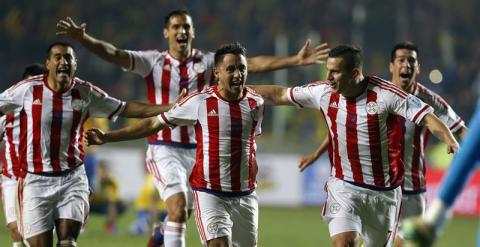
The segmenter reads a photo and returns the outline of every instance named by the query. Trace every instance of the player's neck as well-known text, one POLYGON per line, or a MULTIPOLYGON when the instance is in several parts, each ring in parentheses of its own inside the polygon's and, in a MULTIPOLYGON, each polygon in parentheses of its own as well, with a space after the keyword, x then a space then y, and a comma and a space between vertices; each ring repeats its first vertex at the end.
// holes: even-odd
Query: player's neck
POLYGON ((49 88, 53 91, 59 93, 65 92, 68 88, 70 86, 70 82, 59 82, 55 79, 48 77, 47 82, 49 88))
POLYGON ((169 52, 172 57, 179 61, 185 60, 186 59, 191 56, 192 51, 191 49, 187 49, 183 51, 177 51, 173 49, 170 49, 169 52))
POLYGON ((363 75, 360 75, 357 80, 355 86, 351 87, 351 90, 350 90, 341 94, 347 98, 355 98, 359 96, 364 93, 367 87, 368 82, 365 80, 363 75))
POLYGON ((397 86, 401 88, 404 91, 408 93, 413 93, 413 88, 414 88, 413 86, 414 82, 409 82, 408 84, 404 84, 392 78, 392 83, 397 86))

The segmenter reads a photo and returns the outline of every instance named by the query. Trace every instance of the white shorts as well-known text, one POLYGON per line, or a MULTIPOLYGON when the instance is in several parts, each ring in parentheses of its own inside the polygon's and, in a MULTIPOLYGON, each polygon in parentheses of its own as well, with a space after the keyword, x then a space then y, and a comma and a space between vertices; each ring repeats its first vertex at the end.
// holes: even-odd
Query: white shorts
POLYGON ((400 221, 401 221, 406 218, 417 216, 419 216, 423 217, 424 214, 426 209, 426 204, 425 193, 419 193, 417 194, 403 194, 402 197, 402 207, 400 215, 400 221))
MULTIPOLYGON (((415 194, 403 194, 402 197, 402 207, 400 215, 400 225, 401 225, 404 219, 411 217, 419 216, 423 217, 426 209, 426 205, 425 192, 421 193, 415 194)), ((398 235, 403 238, 403 236, 400 231, 399 233, 398 231, 398 235)))
POLYGON ((83 165, 63 176, 56 177, 36 175, 28 173, 25 178, 19 180, 19 191, 18 195, 20 204, 18 205, 19 215, 19 229, 24 238, 27 239, 47 231, 52 230, 57 219, 69 219, 83 223, 88 215, 89 209, 88 195, 89 196, 88 182, 83 165))
POLYGON ((177 193, 183 192, 186 193, 187 201, 187 205, 189 209, 193 209, 192 191, 189 182, 189 178, 195 161, 196 153, 196 149, 192 149, 173 147, 165 145, 149 145, 146 155, 146 161, 147 169, 154 177, 154 183, 159 192, 161 198, 165 201, 171 196, 177 193))
POLYGON ((330 236, 345 232, 357 231, 360 234, 365 246, 392 246, 396 231, 401 202, 401 188, 399 187, 393 190, 383 191, 378 191, 356 186, 342 180, 335 178, 330 178, 327 184, 327 198, 323 210, 323 217, 329 228, 330 236))
POLYGON ((10 178, 7 177, 3 175, 1 175, 2 179, 1 180, 2 202, 3 207, 4 211, 5 220, 7 225, 13 222, 17 221, 16 216, 15 203, 17 190, 17 186, 18 182, 14 177, 10 178))
POLYGON ((245 196, 231 197, 222 197, 200 191, 193 191, 195 207, 195 219, 200 237, 203 245, 207 246, 207 241, 213 239, 223 237, 227 237, 229 242, 229 246, 232 246, 232 242, 237 247, 252 247, 257 246, 258 224, 258 202, 256 192, 245 196))

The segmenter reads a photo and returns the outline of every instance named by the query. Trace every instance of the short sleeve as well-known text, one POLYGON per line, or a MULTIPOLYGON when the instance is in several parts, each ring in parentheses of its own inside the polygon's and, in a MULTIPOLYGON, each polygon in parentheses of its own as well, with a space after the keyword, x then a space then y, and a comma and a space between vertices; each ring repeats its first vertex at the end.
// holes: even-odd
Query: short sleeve
POLYGON ((147 76, 152 70, 154 65, 159 57, 160 53, 159 52, 155 50, 141 51, 132 51, 128 50, 126 51, 130 58, 130 68, 124 68, 124 70, 130 71, 134 73, 138 74, 143 77, 147 76))
POLYGON ((113 121, 115 121, 118 117, 125 109, 126 103, 110 96, 96 87, 91 87, 90 94, 90 99, 89 112, 91 117, 107 118, 113 121))
POLYGON ((388 109, 395 114, 399 115, 405 118, 418 125, 420 124, 424 116, 429 113, 433 112, 433 108, 428 105, 421 100, 417 97, 411 94, 391 92, 383 89, 383 98, 387 104, 388 109))
POLYGON ((326 89, 325 85, 317 83, 312 83, 302 86, 292 87, 294 88, 288 88, 287 92, 288 96, 288 100, 293 104, 300 108, 306 107, 320 109, 320 96, 324 93, 326 89))
POLYGON ((25 84, 17 87, 15 86, 10 88, 0 94, 0 116, 2 116, 13 112, 20 111, 23 107, 23 103, 25 95, 25 91, 29 88, 25 84))
POLYGON ((452 133, 454 133, 460 129, 460 128, 465 126, 465 124, 462 118, 456 114, 456 113, 450 105, 443 100, 444 99, 437 95, 434 95, 439 99, 430 103, 434 110, 435 115, 443 122, 448 126, 452 133))
POLYGON ((185 126, 194 125, 198 119, 198 110, 200 103, 201 95, 197 95, 189 98, 186 98, 182 101, 173 106, 169 111, 158 115, 158 118, 162 124, 166 125, 172 128, 179 126, 185 126))

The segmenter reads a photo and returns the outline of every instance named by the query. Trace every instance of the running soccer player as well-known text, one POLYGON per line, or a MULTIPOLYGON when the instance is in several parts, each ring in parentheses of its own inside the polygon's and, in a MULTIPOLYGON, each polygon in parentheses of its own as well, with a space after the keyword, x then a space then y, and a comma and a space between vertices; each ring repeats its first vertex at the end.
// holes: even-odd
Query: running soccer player
POLYGON ((249 246, 257 246, 258 218, 258 205, 257 196, 255 192, 257 168, 256 159, 256 147, 254 136, 260 134, 263 115, 263 98, 245 86, 248 68, 245 48, 236 43, 225 45, 216 51, 214 60, 215 64, 214 72, 219 81, 218 86, 211 86, 202 91, 192 94, 176 105, 168 112, 153 118, 146 119, 122 129, 104 133, 97 129, 92 129, 87 132, 87 140, 90 145, 96 145, 112 142, 142 138, 163 129, 170 127, 193 126, 198 145, 196 155, 196 160, 189 180, 193 189, 195 212, 195 218, 202 243, 208 246, 236 246, 240 247, 249 246))
POLYGON ((31 247, 54 245, 52 229, 55 225, 58 239, 58 246, 75 246, 77 238, 89 208, 88 199, 89 191, 83 163, 82 124, 88 117, 103 117, 115 120, 118 116, 133 117, 147 117, 156 115, 169 109, 171 107, 130 102, 126 103, 111 97, 95 86, 74 76, 77 69, 76 53, 70 44, 63 42, 56 42, 49 46, 46 62, 48 74, 36 76, 19 82, 0 94, 0 116, 12 113, 18 113, 18 146, 17 150, 20 173, 18 184, 18 195, 19 213, 17 217, 19 231, 31 247))
POLYGON ((392 246, 395 235, 401 202, 401 185, 404 175, 399 138, 401 134, 397 114, 416 124, 425 126, 439 139, 447 144, 449 153, 458 150, 458 144, 447 127, 432 113, 433 109, 413 95, 404 92, 387 81, 373 76, 363 76, 362 71, 362 58, 360 50, 351 46, 341 45, 332 49, 327 60, 327 81, 321 81, 297 87, 289 88, 268 85, 252 87, 269 103, 276 105, 290 105, 319 109, 326 119, 330 143, 328 147, 332 169, 331 176, 326 186, 328 195, 323 212, 324 220, 328 225, 333 246, 355 246, 361 238, 365 246, 392 246))
MULTIPOLYGON (((395 45, 392 49, 390 63, 390 71, 392 75, 391 82, 407 93, 414 95, 433 108, 434 114, 448 126, 450 131, 462 139, 466 133, 467 129, 464 122, 446 102, 443 98, 415 80, 420 70, 420 65, 418 57, 419 53, 418 49, 412 42, 402 42, 395 45)), ((426 201, 425 160, 424 148, 428 142, 428 138, 430 134, 424 126, 419 126, 412 122, 407 121, 403 118, 399 118, 402 124, 403 136, 400 140, 402 147, 402 154, 405 171, 405 176, 402 186, 402 208, 400 218, 400 224, 403 219, 424 214, 426 201)), ((318 149, 313 153, 302 158, 300 166, 302 171, 311 164, 325 151, 328 144, 328 139, 326 139, 326 143, 322 143, 318 149)), ((401 240, 397 238, 396 245, 401 247, 401 240)))

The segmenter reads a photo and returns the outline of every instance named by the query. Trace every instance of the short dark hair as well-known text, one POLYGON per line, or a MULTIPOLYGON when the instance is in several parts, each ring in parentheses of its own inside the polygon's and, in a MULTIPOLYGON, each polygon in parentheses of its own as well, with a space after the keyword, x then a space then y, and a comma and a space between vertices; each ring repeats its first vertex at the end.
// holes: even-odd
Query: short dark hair
POLYGON ((168 13, 165 17, 164 22, 165 28, 168 28, 168 25, 171 17, 172 18, 174 16, 180 16, 184 15, 192 17, 187 9, 177 9, 168 13))
POLYGON ((48 47, 47 52, 47 57, 49 58, 51 54, 51 51, 53 47, 58 46, 68 47, 72 48, 73 51, 75 56, 76 56, 76 52, 74 46, 71 44, 65 41, 57 41, 55 42, 54 42, 48 47))
POLYGON ((214 57, 215 66, 216 66, 222 61, 224 56, 227 54, 229 54, 242 55, 246 57, 247 53, 247 50, 240 43, 236 42, 237 43, 232 43, 223 45, 219 48, 216 51, 214 57))
POLYGON ((345 69, 348 70, 352 70, 355 68, 361 68, 362 64, 362 57, 361 50, 351 45, 339 45, 331 50, 329 53, 329 57, 335 58, 340 57, 344 59, 345 63, 345 69))
POLYGON ((22 76, 23 79, 27 79, 28 77, 37 75, 44 74, 48 73, 48 72, 47 68, 43 65, 38 63, 34 63, 29 65, 25 68, 25 69, 22 75, 22 76))
POLYGON ((396 51, 402 49, 406 49, 411 51, 415 51, 417 55, 417 57, 419 56, 419 52, 417 47, 413 42, 407 41, 403 41, 405 42, 398 43, 392 48, 391 53, 391 62, 395 61, 396 51))

